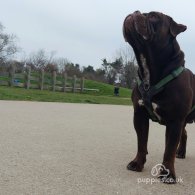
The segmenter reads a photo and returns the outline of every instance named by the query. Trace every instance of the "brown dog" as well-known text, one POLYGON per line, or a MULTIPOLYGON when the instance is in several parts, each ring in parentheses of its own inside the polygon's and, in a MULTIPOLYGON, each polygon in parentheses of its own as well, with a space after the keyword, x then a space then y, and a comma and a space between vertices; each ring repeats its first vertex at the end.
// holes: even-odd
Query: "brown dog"
POLYGON ((187 133, 185 129, 186 123, 193 122, 195 118, 195 113, 194 109, 195 101, 195 81, 194 76, 190 70, 184 68, 184 55, 180 48, 176 38, 178 34, 185 31, 187 27, 181 24, 177 24, 172 18, 159 12, 141 13, 137 11, 132 14, 128 15, 124 21, 123 30, 125 40, 131 45, 134 51, 139 67, 138 73, 139 79, 138 85, 133 89, 132 98, 134 109, 134 126, 137 134, 138 144, 138 149, 136 157, 128 164, 127 169, 135 171, 142 171, 148 153, 147 146, 149 126, 149 118, 166 126, 166 143, 163 161, 163 165, 169 170, 169 174, 166 174, 166 170, 162 170, 160 179, 166 183, 176 183, 176 178, 174 166, 175 156, 179 158, 185 158, 186 150, 187 133))

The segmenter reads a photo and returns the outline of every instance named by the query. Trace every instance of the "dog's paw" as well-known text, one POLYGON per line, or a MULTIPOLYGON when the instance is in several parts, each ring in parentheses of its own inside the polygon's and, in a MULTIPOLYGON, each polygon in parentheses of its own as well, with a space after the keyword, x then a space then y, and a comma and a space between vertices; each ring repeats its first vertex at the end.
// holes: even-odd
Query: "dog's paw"
POLYGON ((177 150, 176 154, 176 158, 183 159, 185 159, 186 155, 186 152, 183 150, 177 150))
POLYGON ((132 171, 141 172, 143 168, 143 165, 138 164, 136 161, 132 161, 127 165, 127 169, 132 171))
POLYGON ((161 179, 159 180, 166 184, 176 184, 176 177, 174 175, 170 174, 167 176, 160 176, 157 178, 161 179))
POLYGON ((167 172, 167 170, 163 170, 159 173, 161 174, 157 177, 161 180, 159 181, 161 181, 166 184, 175 184, 176 182, 176 178, 175 174, 167 172))

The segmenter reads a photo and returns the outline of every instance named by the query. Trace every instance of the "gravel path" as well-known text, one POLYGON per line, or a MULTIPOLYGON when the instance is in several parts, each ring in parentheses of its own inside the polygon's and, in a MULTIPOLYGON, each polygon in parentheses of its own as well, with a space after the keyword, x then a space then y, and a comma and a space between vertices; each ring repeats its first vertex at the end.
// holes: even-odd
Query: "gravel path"
POLYGON ((95 105, 79 104, 50 103, 24 102, 0 101, 0 166, 0 195, 69 195, 116 194, 132 195, 141 194, 161 194, 172 195, 195 194, 195 188, 194 184, 195 174, 195 124, 187 126, 188 134, 187 158, 183 160, 176 159, 176 175, 184 180, 176 185, 168 185, 156 182, 152 184, 146 184, 144 179, 152 180, 157 178, 151 176, 151 171, 152 167, 161 162, 163 157, 165 128, 155 123, 151 123, 149 142, 149 153, 145 167, 143 172, 137 173, 126 170, 127 163, 134 157, 136 150, 136 137, 132 122, 132 115, 133 111, 132 107, 128 106, 95 105))

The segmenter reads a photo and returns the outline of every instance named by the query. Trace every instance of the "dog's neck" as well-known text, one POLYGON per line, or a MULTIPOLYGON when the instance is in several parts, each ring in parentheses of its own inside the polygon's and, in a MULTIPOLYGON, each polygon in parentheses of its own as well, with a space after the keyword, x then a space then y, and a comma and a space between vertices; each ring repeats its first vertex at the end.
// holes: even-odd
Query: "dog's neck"
POLYGON ((154 85, 158 82, 163 78, 172 72, 172 71, 180 66, 184 66, 185 61, 184 60, 184 54, 180 49, 179 45, 175 39, 173 43, 173 44, 167 46, 167 48, 163 48, 162 50, 159 50, 159 48, 155 48, 155 46, 149 46, 144 49, 141 53, 135 52, 139 67, 139 76, 142 81, 147 85, 154 85))

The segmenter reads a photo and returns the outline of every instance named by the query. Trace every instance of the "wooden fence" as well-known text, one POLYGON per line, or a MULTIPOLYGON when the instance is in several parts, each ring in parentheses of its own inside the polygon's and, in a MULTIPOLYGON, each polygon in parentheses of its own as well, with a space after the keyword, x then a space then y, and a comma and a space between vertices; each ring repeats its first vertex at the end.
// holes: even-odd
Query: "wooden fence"
POLYGON ((98 89, 94 89, 84 88, 84 78, 77 78, 76 76, 70 77, 65 73, 61 74, 57 74, 55 70, 51 73, 47 73, 42 70, 38 72, 32 72, 30 67, 27 67, 25 71, 22 73, 16 73, 15 68, 14 66, 11 66, 8 72, 0 72, 0 85, 8 86, 13 87, 19 87, 29 89, 33 89, 48 90, 66 92, 74 92, 72 93, 78 92, 82 93, 85 91, 99 91, 98 89))

